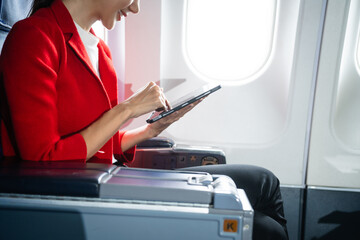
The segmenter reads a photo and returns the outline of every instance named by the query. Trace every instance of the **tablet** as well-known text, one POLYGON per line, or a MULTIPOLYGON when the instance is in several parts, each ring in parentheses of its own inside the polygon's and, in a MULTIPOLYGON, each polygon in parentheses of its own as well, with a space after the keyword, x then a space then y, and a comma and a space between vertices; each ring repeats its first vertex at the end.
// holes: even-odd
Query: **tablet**
POLYGON ((171 102, 172 106, 171 110, 159 112, 161 111, 154 111, 146 121, 148 123, 152 123, 157 121, 177 111, 194 102, 220 89, 222 85, 214 84, 207 84, 196 90, 184 96, 177 100, 172 103, 171 102))

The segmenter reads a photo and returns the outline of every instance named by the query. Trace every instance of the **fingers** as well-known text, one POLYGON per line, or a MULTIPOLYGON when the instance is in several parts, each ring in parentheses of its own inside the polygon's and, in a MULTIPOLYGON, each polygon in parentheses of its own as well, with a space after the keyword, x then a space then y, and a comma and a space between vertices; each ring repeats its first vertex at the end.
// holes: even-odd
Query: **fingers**
POLYGON ((191 104, 179 110, 160 120, 164 120, 164 123, 172 124, 172 123, 177 121, 182 118, 185 114, 192 110, 199 102, 199 101, 196 102, 191 104))
POLYGON ((163 92, 163 88, 160 88, 160 99, 162 106, 165 111, 169 110, 168 109, 169 104, 168 101, 163 92))
POLYGON ((175 116, 176 120, 175 121, 179 120, 182 117, 188 112, 191 110, 201 102, 202 102, 204 98, 202 98, 189 105, 185 107, 174 113, 176 117, 175 116))
POLYGON ((167 108, 168 110, 172 108, 170 103, 166 98, 166 102, 167 108))
MULTIPOLYGON (((149 82, 145 87, 136 94, 132 100, 135 111, 134 117, 136 117, 141 115, 155 110, 160 111, 171 109, 171 105, 164 93, 162 88, 158 86, 155 82, 149 82)), ((179 119, 198 104, 205 98, 203 98, 186 107, 181 110, 174 115, 172 114, 163 121, 166 125, 169 121, 170 124, 175 121, 179 119)))
POLYGON ((157 84, 153 82, 149 82, 146 87, 146 89, 152 89, 153 87, 157 87, 157 84))
POLYGON ((200 103, 203 99, 201 99, 177 111, 170 115, 155 122, 156 123, 149 124, 149 127, 155 132, 158 134, 159 134, 167 128, 172 124, 180 119, 188 112, 193 109, 196 105, 200 103))
POLYGON ((148 85, 148 87, 150 90, 151 92, 152 90, 155 96, 155 104, 157 104, 156 109, 158 111, 164 110, 168 110, 170 106, 170 104, 166 97, 165 96, 164 91, 163 93, 163 88, 160 88, 156 83, 152 82, 151 81, 148 85))

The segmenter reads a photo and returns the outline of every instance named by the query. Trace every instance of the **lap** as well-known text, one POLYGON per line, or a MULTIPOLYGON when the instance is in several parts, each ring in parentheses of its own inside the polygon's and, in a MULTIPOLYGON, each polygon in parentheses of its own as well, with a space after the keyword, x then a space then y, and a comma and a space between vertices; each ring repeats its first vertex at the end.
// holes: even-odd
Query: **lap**
POLYGON ((288 238, 286 230, 284 232, 284 229, 282 225, 281 225, 276 221, 272 218, 260 212, 256 211, 255 211, 253 227, 253 239, 269 240, 273 239, 282 240, 287 240, 288 238))
POLYGON ((284 218, 283 207, 283 203, 280 191, 280 183, 277 177, 270 171, 264 168, 250 165, 230 164, 224 164, 222 165, 211 165, 191 167, 180 169, 187 171, 196 171, 207 172, 211 174, 215 174, 226 175, 232 178, 238 188, 244 189, 249 200, 249 201, 254 209, 255 214, 254 219, 254 235, 252 239, 287 239, 286 219, 284 218))
POLYGON ((192 171, 196 171, 207 172, 211 174, 217 174, 226 175, 232 178, 238 188, 244 189, 250 202, 254 206, 252 207, 256 206, 258 201, 258 197, 263 194, 265 189, 270 191, 274 191, 279 186, 279 182, 276 176, 270 171, 264 168, 256 166, 251 165, 233 164, 222 164, 220 165, 209 165, 190 167, 181 169, 181 170, 192 171))

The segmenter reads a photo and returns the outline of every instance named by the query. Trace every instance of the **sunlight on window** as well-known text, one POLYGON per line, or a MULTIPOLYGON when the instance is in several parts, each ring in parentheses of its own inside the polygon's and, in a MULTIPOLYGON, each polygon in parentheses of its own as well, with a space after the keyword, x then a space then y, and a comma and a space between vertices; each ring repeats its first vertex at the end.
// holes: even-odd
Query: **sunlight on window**
POLYGON ((246 79, 260 71, 265 65, 271 54, 276 13, 276 0, 187 0, 185 5, 184 14, 184 54, 195 73, 205 79, 216 80, 231 83, 246 79))

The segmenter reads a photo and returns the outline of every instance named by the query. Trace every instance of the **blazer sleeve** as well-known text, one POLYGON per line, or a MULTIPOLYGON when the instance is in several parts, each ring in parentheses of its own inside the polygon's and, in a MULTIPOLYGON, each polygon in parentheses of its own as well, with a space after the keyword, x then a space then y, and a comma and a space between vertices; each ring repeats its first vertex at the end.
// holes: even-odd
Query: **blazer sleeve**
POLYGON ((122 131, 115 134, 114 139, 114 155, 115 159, 116 159, 122 163, 130 163, 134 161, 135 157, 136 150, 136 146, 133 147, 124 152, 123 152, 121 148, 121 144, 125 131, 122 131))
POLYGON ((64 37, 61 31, 50 24, 43 21, 37 21, 35 24, 28 21, 22 21, 13 27, 5 43, 1 57, 1 61, 4 84, 7 96, 13 130, 10 134, 14 134, 17 146, 22 159, 27 160, 43 161, 64 160, 78 160, 85 161, 87 152, 85 142, 82 136, 77 133, 67 136, 60 136, 58 131, 57 112, 57 93, 56 86, 60 65, 60 59, 64 57, 66 49, 64 37))

